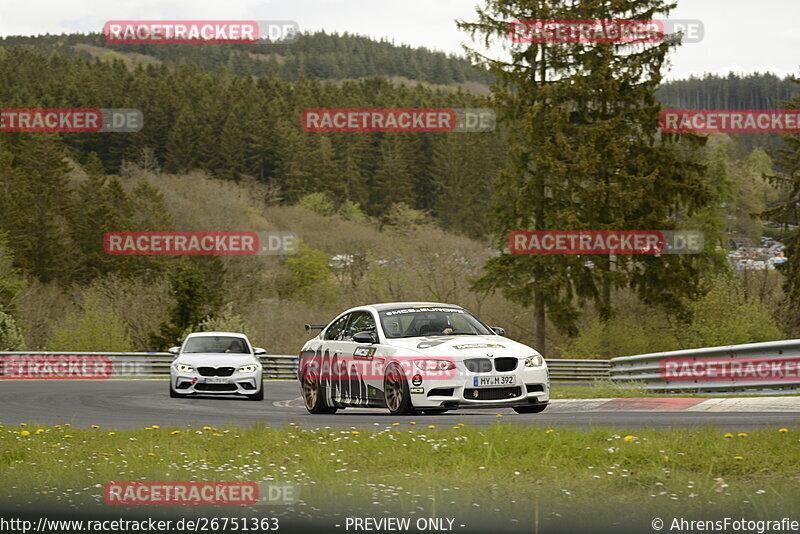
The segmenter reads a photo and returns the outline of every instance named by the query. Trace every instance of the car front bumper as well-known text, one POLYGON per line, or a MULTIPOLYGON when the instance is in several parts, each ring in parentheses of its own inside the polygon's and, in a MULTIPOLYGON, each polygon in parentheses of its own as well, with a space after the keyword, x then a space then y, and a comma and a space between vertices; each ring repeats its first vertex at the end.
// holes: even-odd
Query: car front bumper
POLYGON ((446 408, 451 409, 512 407, 548 404, 550 399, 550 387, 547 367, 531 368, 524 367, 512 373, 460 373, 452 378, 423 380, 420 384, 409 383, 412 403, 415 408, 446 408), (475 387, 475 378, 514 374, 515 380, 514 385, 491 387, 475 387))
POLYGON ((206 377, 194 372, 178 372, 172 371, 171 376, 172 389, 178 394, 227 395, 235 394, 250 395, 257 393, 262 386, 262 376, 261 372, 246 373, 236 372, 227 377, 206 377))

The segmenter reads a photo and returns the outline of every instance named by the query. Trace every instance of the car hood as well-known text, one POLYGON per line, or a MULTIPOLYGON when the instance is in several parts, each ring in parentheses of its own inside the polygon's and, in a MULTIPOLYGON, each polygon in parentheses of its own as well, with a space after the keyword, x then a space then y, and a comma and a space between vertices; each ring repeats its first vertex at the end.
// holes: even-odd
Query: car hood
POLYGON ((485 356, 491 353, 493 357, 506 356, 514 356, 520 358, 524 358, 538 353, 532 348, 504 337, 495 335, 443 335, 408 338, 388 339, 387 344, 397 349, 397 354, 422 354, 428 356, 445 356, 459 359, 465 357, 485 356))
POLYGON ((258 363, 258 359, 250 354, 230 354, 208 353, 192 353, 188 354, 180 354, 175 362, 195 366, 214 366, 212 367, 227 366, 234 367, 256 363, 258 363))

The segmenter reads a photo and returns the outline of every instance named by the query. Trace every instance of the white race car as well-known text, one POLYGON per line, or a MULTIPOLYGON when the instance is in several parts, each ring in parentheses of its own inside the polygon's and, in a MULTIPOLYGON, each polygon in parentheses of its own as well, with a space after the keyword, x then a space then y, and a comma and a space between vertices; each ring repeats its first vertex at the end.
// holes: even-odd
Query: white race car
POLYGON ((245 334, 226 332, 200 332, 190 334, 184 341, 183 346, 170 348, 168 352, 177 355, 170 369, 170 397, 181 397, 192 394, 236 394, 243 395, 252 400, 263 400, 262 366, 258 357, 267 352, 262 348, 253 348, 245 334))
POLYGON ((504 337, 503 328, 490 328, 463 308, 448 304, 417 302, 402 302, 361 306, 345 311, 326 326, 306 325, 306 330, 321 329, 319 334, 305 344, 300 355, 298 374, 305 406, 310 413, 333 413, 345 407, 382 407, 397 415, 418 413, 433 414, 453 409, 510 407, 519 413, 539 413, 549 404, 549 374, 543 357, 532 348, 504 337))

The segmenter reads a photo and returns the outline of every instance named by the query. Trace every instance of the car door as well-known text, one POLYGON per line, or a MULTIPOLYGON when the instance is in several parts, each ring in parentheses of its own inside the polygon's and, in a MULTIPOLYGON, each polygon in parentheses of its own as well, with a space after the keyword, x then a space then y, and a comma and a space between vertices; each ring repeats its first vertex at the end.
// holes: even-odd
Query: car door
POLYGON ((372 362, 377 346, 353 341, 353 336, 360 332, 377 332, 375 319, 371 312, 366 310, 352 312, 342 337, 340 357, 346 367, 340 383, 343 403, 355 406, 368 406, 373 404, 378 392, 373 388, 368 387, 371 376, 375 372, 372 362))
POLYGON ((319 350, 317 367, 319 371, 321 381, 324 385, 325 393, 329 401, 341 402, 337 399, 341 398, 339 378, 340 372, 339 367, 341 364, 339 360, 342 353, 342 339, 348 321, 351 314, 345 314, 333 321, 325 330, 322 335, 322 342, 319 350))

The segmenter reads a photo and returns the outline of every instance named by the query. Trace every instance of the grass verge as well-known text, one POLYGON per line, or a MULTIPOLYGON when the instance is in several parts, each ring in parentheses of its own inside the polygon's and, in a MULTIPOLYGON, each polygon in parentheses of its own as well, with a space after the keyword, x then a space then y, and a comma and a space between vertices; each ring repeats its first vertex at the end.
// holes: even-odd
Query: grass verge
POLYGON ((623 509, 641 516, 670 510, 684 514, 731 510, 754 517, 770 517, 796 506, 800 473, 800 429, 767 428, 749 433, 726 434, 713 428, 661 430, 647 429, 627 434, 600 428, 587 431, 516 426, 501 422, 489 427, 419 425, 408 419, 372 430, 331 428, 303 428, 292 425, 279 429, 191 427, 116 431, 100 428, 78 430, 66 425, 45 427, 32 424, 0 428, 0 495, 10 502, 22 502, 44 507, 55 504, 78 507, 102 501, 102 485, 110 481, 139 480, 166 481, 208 480, 298 483, 302 501, 287 512, 318 516, 325 513, 389 513, 399 510, 416 513, 482 514, 482 519, 502 522, 530 520, 532 505, 541 519, 581 515, 588 520, 613 519, 623 509))

